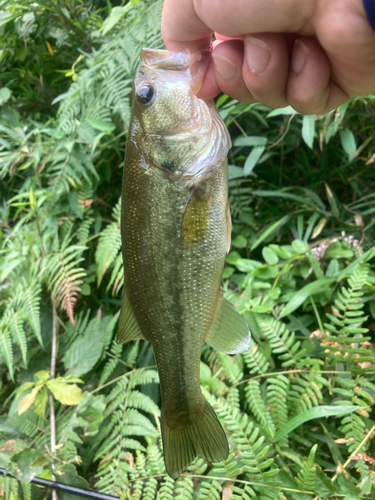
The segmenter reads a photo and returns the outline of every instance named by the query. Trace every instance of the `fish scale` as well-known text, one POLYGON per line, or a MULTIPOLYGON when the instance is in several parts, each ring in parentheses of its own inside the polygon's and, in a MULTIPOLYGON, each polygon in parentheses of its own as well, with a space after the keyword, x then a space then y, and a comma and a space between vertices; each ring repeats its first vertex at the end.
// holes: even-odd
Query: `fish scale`
POLYGON ((124 295, 118 335, 118 343, 142 337, 152 343, 159 373, 162 400, 161 421, 165 463, 168 473, 175 479, 197 455, 211 461, 219 461, 228 457, 228 446, 225 434, 212 408, 204 398, 200 389, 199 374, 202 345, 204 341, 225 352, 239 352, 249 348, 250 334, 246 322, 223 297, 220 287, 231 228, 228 207, 228 170, 226 155, 229 142, 227 131, 214 107, 198 99, 193 92, 194 82, 187 55, 147 49, 143 54, 141 66, 134 83, 132 117, 127 144, 123 178, 121 227, 124 268, 124 295))

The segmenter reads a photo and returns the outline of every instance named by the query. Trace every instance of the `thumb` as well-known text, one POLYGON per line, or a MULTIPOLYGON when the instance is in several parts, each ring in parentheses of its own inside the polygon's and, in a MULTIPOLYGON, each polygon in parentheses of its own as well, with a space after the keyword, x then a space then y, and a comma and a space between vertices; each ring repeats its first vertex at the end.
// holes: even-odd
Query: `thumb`
POLYGON ((299 32, 306 35, 313 34, 314 30, 307 20, 313 18, 313 12, 318 0, 188 0, 165 0, 163 9, 162 22, 162 35, 167 49, 177 51, 187 49, 193 52, 207 46, 211 41, 212 33, 216 32, 228 37, 236 37, 252 33, 272 32, 276 33, 299 32))

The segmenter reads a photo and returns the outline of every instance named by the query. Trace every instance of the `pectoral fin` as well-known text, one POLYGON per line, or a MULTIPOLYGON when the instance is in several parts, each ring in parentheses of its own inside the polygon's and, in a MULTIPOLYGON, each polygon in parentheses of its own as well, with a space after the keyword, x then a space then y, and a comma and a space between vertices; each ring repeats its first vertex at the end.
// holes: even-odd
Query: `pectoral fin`
POLYGON ((223 297, 221 297, 211 329, 205 341, 215 349, 228 354, 234 354, 248 351, 250 347, 251 335, 249 328, 245 319, 239 314, 231 303, 223 297))
POLYGON ((117 343, 120 344, 132 340, 141 339, 145 339, 145 338, 141 331, 132 309, 128 299, 124 293, 119 325, 117 336, 117 343))
POLYGON ((186 204, 183 216, 181 231, 182 238, 185 243, 197 243, 205 238, 209 222, 209 207, 211 199, 211 195, 206 195, 199 187, 195 187, 190 196, 186 204))

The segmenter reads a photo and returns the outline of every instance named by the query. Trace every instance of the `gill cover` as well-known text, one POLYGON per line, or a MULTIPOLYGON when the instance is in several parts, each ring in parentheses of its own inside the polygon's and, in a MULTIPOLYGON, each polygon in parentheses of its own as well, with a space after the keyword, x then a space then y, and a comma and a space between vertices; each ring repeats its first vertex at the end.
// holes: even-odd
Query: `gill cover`
POLYGON ((133 106, 134 116, 130 139, 137 143, 137 147, 144 159, 143 168, 156 167, 161 169, 175 177, 185 179, 194 179, 206 172, 222 158, 226 157, 231 144, 228 132, 212 101, 199 100, 196 95, 200 87, 208 62, 209 50, 198 56, 187 51, 177 53, 163 50, 142 49, 141 64, 134 82, 133 106))

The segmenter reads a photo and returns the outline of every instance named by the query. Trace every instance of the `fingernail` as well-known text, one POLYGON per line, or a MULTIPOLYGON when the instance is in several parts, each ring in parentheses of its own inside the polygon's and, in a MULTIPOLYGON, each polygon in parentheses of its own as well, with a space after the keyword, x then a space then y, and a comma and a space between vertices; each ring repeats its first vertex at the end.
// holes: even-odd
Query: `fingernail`
POLYGON ((292 69, 296 74, 300 73, 303 69, 305 65, 309 52, 310 52, 307 46, 300 40, 296 40, 294 46, 292 59, 291 63, 292 69))
POLYGON ((266 43, 259 39, 249 36, 245 37, 245 51, 247 63, 253 73, 258 73, 262 71, 267 67, 270 57, 270 49, 266 43))
POLYGON ((227 79, 233 78, 235 75, 237 71, 237 67, 234 63, 224 56, 218 53, 214 52, 212 55, 214 62, 216 70, 222 78, 227 79))

